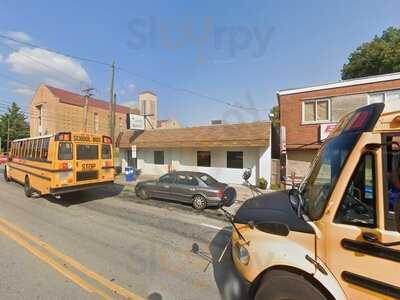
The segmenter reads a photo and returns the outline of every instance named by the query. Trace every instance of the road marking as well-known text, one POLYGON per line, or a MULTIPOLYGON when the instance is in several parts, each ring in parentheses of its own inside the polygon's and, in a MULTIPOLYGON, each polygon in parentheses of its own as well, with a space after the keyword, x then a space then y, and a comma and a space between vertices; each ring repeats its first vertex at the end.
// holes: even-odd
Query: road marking
POLYGON ((99 295, 99 296, 104 299, 110 300, 113 299, 98 289, 91 285, 59 263, 42 252, 21 238, 17 235, 7 229, 1 223, 0 227, 0 231, 6 236, 13 240, 18 244, 33 254, 41 260, 49 265, 66 277, 78 285, 86 291, 90 293, 94 293, 99 295))
POLYGON ((224 228, 209 224, 205 223, 202 223, 199 225, 203 226, 217 230, 232 231, 229 229, 224 228))
POLYGON ((13 230, 22 237, 33 242, 47 251, 51 254, 66 262, 66 263, 100 284, 109 289, 114 293, 131 300, 142 300, 143 298, 124 288, 112 282, 100 275, 89 269, 76 260, 64 254, 52 246, 32 235, 6 220, 0 217, 0 231, 5 234, 32 253, 37 256, 57 270, 65 276, 73 281, 82 287, 85 286, 85 290, 93 291, 97 293, 99 292, 108 297, 103 299, 113 299, 108 296, 86 282, 81 278, 64 267, 48 256, 31 245, 26 241, 11 232, 7 227, 13 230), (71 277, 72 274, 75 277, 71 277))

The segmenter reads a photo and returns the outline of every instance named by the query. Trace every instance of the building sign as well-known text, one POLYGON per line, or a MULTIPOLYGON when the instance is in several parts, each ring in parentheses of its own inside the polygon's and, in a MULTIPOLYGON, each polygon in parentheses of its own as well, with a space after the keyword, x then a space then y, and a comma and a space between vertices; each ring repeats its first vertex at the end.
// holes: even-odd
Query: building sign
POLYGON ((129 129, 140 130, 144 130, 145 124, 144 116, 135 114, 127 114, 127 128, 129 129))
POLYGON ((320 127, 320 141, 322 141, 328 137, 331 132, 335 129, 337 123, 327 123, 325 124, 321 124, 320 127))
POLYGON ((133 145, 131 146, 132 158, 136 158, 137 156, 137 150, 136 145, 133 145))

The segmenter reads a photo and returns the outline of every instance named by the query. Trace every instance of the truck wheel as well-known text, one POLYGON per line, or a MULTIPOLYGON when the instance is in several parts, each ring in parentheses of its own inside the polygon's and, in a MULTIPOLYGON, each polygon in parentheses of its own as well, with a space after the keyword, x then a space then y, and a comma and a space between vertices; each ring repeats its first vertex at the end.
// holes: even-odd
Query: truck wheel
POLYGON ((4 168, 4 178, 6 182, 10 182, 11 180, 11 179, 8 174, 7 167, 6 165, 4 168))
POLYGON ((29 177, 27 176, 25 177, 24 190, 26 197, 31 197, 32 195, 32 189, 30 183, 29 177))
POLYGON ((300 299, 315 300, 329 300, 321 292, 321 291, 301 275, 281 270, 272 270, 267 273, 262 280, 255 294, 254 300, 279 300, 283 299, 292 300, 300 299))
POLYGON ((204 210, 207 206, 207 202, 205 198, 201 195, 195 195, 193 198, 193 207, 197 210, 204 210))

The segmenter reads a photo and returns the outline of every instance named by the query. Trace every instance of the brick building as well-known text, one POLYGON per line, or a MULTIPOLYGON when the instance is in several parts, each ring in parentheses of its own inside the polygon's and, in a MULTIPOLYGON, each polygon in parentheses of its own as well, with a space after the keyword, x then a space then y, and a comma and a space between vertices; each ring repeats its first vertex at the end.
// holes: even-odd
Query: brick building
POLYGON ((283 154, 286 147, 286 155, 281 161, 286 170, 285 175, 289 176, 293 172, 298 176, 304 176, 310 163, 320 146, 322 141, 343 115, 359 107, 377 102, 385 102, 385 111, 400 110, 400 73, 392 73, 383 75, 360 78, 307 87, 283 90, 277 91, 281 122, 281 141, 283 154))
MULTIPOLYGON (((30 136, 37 136, 53 133, 59 131, 86 131, 90 133, 95 133, 109 135, 109 101, 105 101, 92 98, 88 98, 88 104, 86 113, 85 111, 85 99, 82 95, 47 85, 40 85, 32 99, 30 110, 30 136), (85 125, 85 113, 87 116, 85 125)), ((179 123, 174 120, 168 120, 158 121, 157 116, 157 97, 152 91, 146 91, 139 94, 138 107, 132 107, 117 105, 116 106, 115 137, 127 130, 127 114, 130 113, 149 116, 145 124, 147 129, 151 129, 160 127, 165 128, 171 128, 180 127, 179 123)))

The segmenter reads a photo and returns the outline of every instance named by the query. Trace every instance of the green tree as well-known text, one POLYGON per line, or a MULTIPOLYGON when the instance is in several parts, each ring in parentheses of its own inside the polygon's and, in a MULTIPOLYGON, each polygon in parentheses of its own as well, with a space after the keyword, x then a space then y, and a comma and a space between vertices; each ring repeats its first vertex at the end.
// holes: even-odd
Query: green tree
POLYGON ((14 102, 8 107, 7 111, 0 116, 0 126, 1 148, 5 151, 7 148, 7 137, 9 133, 9 140, 12 141, 12 140, 27 137, 29 136, 29 125, 26 119, 26 115, 22 112, 20 107, 14 102))
POLYGON ((269 114, 269 118, 271 122, 274 126, 279 126, 280 122, 280 117, 279 106, 275 106, 270 110, 269 114))
POLYGON ((400 29, 394 27, 390 27, 385 30, 381 36, 375 36, 371 42, 364 43, 351 53, 348 59, 348 63, 344 64, 341 73, 342 79, 348 79, 396 72, 400 72, 400 29))

